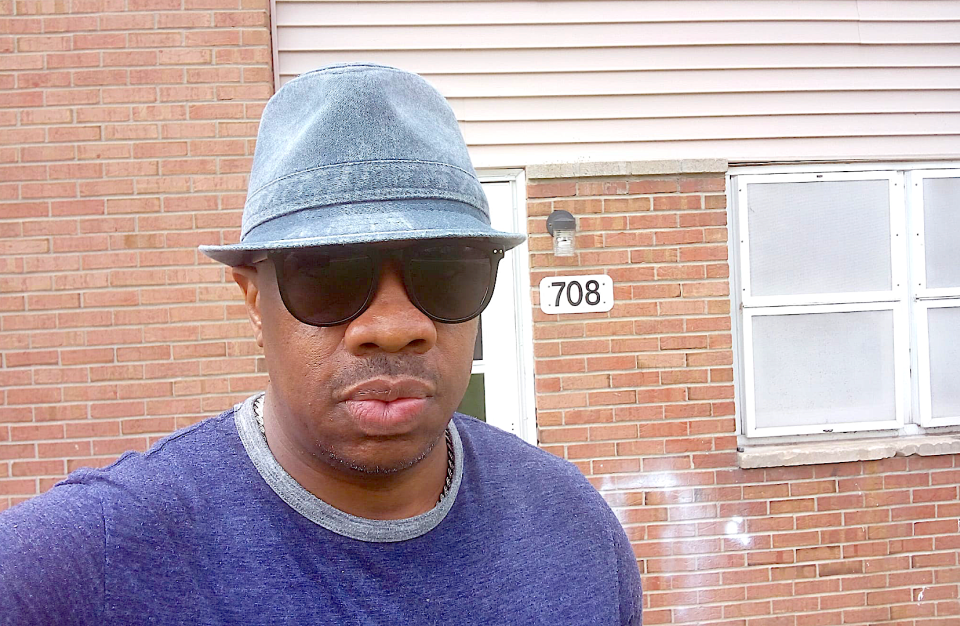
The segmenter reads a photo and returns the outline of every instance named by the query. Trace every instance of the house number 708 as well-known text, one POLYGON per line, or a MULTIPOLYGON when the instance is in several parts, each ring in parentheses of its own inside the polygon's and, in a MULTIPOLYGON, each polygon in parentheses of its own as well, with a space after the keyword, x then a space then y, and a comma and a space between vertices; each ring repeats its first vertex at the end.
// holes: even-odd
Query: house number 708
POLYGON ((605 312, 610 310, 613 305, 613 286, 612 281, 607 275, 588 275, 584 276, 548 277, 540 282, 540 294, 541 310, 547 313, 605 312))
POLYGON ((586 281, 586 296, 584 296, 584 289, 578 280, 572 280, 565 283, 562 281, 555 281, 551 283, 551 287, 560 287, 557 292, 555 306, 559 306, 564 287, 566 287, 566 299, 570 306, 578 306, 585 299, 588 305, 595 305, 599 303, 601 298, 599 291, 599 282, 593 279, 586 281), (572 295, 574 286, 576 287, 577 295, 575 301, 572 295))

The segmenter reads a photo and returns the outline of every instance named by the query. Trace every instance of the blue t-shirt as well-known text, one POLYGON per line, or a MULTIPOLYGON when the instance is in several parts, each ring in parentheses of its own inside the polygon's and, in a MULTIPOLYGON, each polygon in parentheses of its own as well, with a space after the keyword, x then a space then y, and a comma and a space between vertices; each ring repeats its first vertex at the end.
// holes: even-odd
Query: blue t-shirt
POLYGON ((104 470, 81 469, 46 493, 0 514, 0 625, 43 624, 547 624, 640 625, 640 587, 637 563, 623 530, 605 502, 573 466, 482 422, 457 414, 451 422, 457 472, 449 494, 432 510, 409 520, 387 521, 363 520, 328 506, 298 485, 277 465, 256 425, 250 400, 227 412, 169 436, 146 453, 128 453, 104 470))

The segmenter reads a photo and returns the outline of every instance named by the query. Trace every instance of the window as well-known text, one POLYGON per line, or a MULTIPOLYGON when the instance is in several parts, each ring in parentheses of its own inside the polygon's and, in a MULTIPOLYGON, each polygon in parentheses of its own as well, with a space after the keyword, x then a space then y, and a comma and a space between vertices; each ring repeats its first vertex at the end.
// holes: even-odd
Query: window
POLYGON ((911 173, 909 178, 911 206, 916 207, 913 211, 913 289, 915 297, 914 312, 917 328, 918 389, 921 424, 930 427, 960 424, 960 169, 911 173))
POLYGON ((960 424, 960 207, 960 170, 907 170, 737 174, 731 176, 731 200, 739 237, 734 238, 734 257, 739 259, 740 392, 744 433, 751 437, 875 431, 960 424))

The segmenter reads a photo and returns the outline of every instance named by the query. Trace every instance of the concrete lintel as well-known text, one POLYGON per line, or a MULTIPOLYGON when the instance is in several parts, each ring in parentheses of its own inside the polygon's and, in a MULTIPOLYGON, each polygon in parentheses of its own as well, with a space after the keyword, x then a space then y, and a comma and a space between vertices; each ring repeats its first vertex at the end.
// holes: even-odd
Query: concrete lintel
POLYGON ((630 161, 610 162, 585 162, 529 165, 526 169, 527 179, 534 180, 638 176, 655 176, 709 173, 725 173, 727 169, 727 161, 722 159, 686 159, 681 160, 630 161))
POLYGON ((681 161, 681 172, 685 174, 700 173, 726 173, 728 169, 728 162, 723 159, 685 159, 681 161))
POLYGON ((843 441, 839 442, 820 442, 816 443, 749 447, 738 454, 739 466, 744 469, 836 463, 875 460, 897 456, 908 456, 913 455, 930 456, 960 453, 960 435, 927 435, 884 439, 843 441))

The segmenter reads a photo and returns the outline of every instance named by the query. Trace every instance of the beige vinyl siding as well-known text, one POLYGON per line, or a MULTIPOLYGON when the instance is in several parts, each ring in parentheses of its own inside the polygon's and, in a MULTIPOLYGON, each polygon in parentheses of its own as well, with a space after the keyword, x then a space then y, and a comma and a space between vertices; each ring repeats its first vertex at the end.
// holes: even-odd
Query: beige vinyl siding
POLYGON ((546 162, 696 158, 723 158, 737 163, 758 161, 957 158, 960 154, 960 1, 806 1, 728 0, 501 2, 444 1, 426 2, 295 2, 276 0, 275 15, 279 82, 327 63, 363 60, 391 64, 425 74, 452 102, 478 167, 504 167, 546 162))

